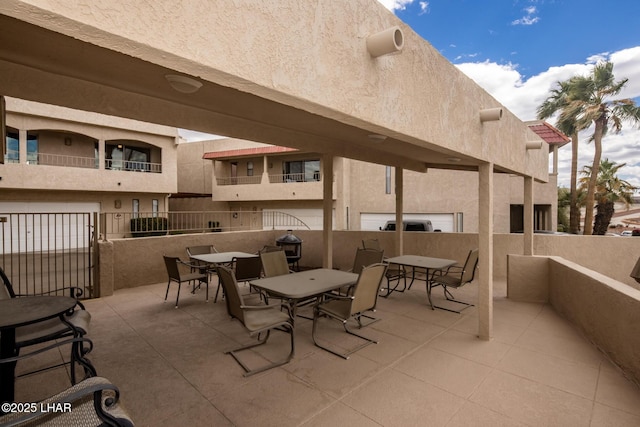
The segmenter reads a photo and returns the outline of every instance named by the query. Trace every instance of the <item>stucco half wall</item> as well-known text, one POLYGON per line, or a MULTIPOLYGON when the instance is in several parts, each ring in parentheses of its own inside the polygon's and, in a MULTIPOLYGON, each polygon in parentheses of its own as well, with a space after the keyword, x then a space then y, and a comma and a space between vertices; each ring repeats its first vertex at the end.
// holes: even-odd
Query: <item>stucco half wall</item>
POLYGON ((508 255, 509 272, 507 280, 508 297, 520 301, 548 302, 556 311, 575 325, 587 339, 593 343, 609 358, 624 371, 631 380, 640 386, 640 340, 640 291, 585 267, 559 257, 539 257, 515 255, 508 255))

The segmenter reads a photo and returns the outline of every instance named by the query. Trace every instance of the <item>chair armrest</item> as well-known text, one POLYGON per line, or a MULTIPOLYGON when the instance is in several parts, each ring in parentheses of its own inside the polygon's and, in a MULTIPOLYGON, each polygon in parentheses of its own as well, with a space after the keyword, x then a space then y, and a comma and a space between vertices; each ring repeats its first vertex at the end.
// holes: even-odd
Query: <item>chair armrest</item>
POLYGON ((334 300, 353 300, 355 296, 351 295, 342 295, 329 292, 323 294, 323 300, 322 302, 333 299, 334 300))
POLYGON ((89 345, 87 347, 83 347, 83 353, 86 354, 90 352, 93 348, 93 344, 91 340, 87 338, 82 337, 69 338, 71 339, 60 340, 52 344, 45 347, 41 347, 36 350, 30 352, 25 354, 24 353, 20 355, 2 359, 0 359, 0 364, 4 363, 8 363, 15 362, 32 357, 64 345, 78 342, 82 343, 86 343, 89 345))

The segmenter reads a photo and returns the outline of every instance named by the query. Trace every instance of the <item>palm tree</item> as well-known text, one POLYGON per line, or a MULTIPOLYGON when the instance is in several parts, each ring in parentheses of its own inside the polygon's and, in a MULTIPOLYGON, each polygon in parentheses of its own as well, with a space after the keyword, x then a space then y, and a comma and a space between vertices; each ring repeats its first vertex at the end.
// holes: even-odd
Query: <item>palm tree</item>
POLYGON ((628 79, 624 79, 614 82, 613 63, 609 62, 600 62, 594 66, 590 76, 577 76, 571 79, 571 91, 568 104, 562 112, 561 116, 566 113, 567 117, 576 117, 576 129, 586 129, 591 123, 595 123, 595 130, 590 140, 594 142, 594 156, 588 183, 585 208, 584 235, 592 234, 593 226, 593 213, 595 202, 595 193, 602 152, 602 139, 608 131, 611 124, 615 133, 621 132, 623 120, 628 120, 640 125, 640 109, 632 99, 610 100, 610 98, 618 94, 626 84, 628 79))
MULTIPOLYGON (((600 162, 600 164, 596 179, 595 201, 597 202, 595 219, 593 231, 593 235, 604 235, 608 228, 612 217, 615 210, 614 206, 615 202, 623 201, 627 209, 632 202, 632 197, 634 192, 637 188, 626 181, 618 178, 617 173, 626 163, 619 164, 606 158, 600 162)), ((591 180, 593 169, 591 166, 585 166, 581 172, 583 176, 580 180, 581 184, 581 188, 586 188, 591 180)))
MULTIPOLYGON (((572 151, 571 166, 569 211, 569 232, 573 234, 578 234, 580 226, 580 207, 578 202, 577 183, 578 140, 578 130, 576 126, 577 117, 570 117, 566 114, 561 114, 555 125, 558 129, 566 135, 570 135, 572 151)), ((570 102, 569 98, 572 93, 572 79, 561 82, 557 82, 558 88, 552 89, 551 94, 537 109, 537 115, 538 119, 543 120, 547 119, 557 112, 566 109, 570 102)))

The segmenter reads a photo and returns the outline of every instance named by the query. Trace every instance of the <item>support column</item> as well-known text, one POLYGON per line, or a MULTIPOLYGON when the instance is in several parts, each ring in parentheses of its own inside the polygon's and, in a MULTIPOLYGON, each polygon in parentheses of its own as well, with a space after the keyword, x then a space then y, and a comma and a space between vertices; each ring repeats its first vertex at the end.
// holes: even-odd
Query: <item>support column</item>
POLYGON ((268 158, 265 154, 265 156, 263 156, 263 172, 261 178, 261 183, 262 185, 269 184, 269 180, 268 175, 269 177, 268 168, 268 158))
POLYGON ((396 220, 395 243, 396 256, 403 255, 403 238, 404 234, 403 227, 403 169, 401 168, 395 167, 395 185, 396 207, 396 220))
POLYGON ((332 221, 333 199, 332 189, 333 187, 333 156, 327 154, 322 156, 322 170, 323 192, 323 268, 332 268, 333 237, 332 230, 333 226, 332 221))
POLYGON ((493 163, 486 163, 479 166, 479 262, 478 269, 479 282, 478 305, 479 331, 479 339, 488 340, 492 339, 493 315, 493 208, 494 200, 493 167, 493 163))
POLYGON ((534 223, 533 192, 533 178, 529 176, 524 176, 524 212, 523 216, 524 226, 524 244, 523 255, 533 255, 533 245, 534 223))
POLYGON ((24 164, 26 164, 28 160, 27 155, 27 131, 23 129, 19 129, 19 163, 24 164))
POLYGON ((103 139, 99 139, 98 142, 98 169, 101 170, 105 170, 106 159, 106 155, 105 140, 103 139))

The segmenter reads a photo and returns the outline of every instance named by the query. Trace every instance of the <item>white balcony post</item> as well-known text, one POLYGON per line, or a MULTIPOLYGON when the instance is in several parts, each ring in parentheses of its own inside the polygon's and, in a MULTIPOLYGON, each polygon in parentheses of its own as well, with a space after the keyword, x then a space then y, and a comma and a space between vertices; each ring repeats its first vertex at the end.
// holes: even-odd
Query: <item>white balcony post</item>
POLYGON ((106 152, 105 144, 105 140, 103 139, 99 139, 98 144, 98 169, 101 170, 105 170, 106 157, 105 150, 106 152))
POLYGON ((268 160, 267 155, 263 156, 263 172, 261 178, 261 184, 268 184, 269 182, 268 164, 268 160))
POLYGON ((28 160, 27 155, 27 131, 20 128, 19 133, 19 163, 24 163, 26 164, 28 160))

